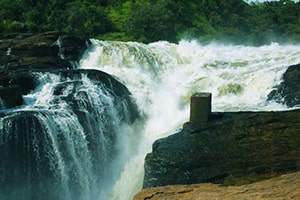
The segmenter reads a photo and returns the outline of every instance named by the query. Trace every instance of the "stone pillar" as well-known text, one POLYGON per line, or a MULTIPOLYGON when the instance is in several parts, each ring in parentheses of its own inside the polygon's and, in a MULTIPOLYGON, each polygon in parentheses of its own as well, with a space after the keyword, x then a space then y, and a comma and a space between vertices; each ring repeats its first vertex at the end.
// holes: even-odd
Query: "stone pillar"
POLYGON ((207 123, 211 114, 211 102, 212 94, 210 93, 196 93, 192 95, 190 101, 190 122, 194 124, 203 124, 207 123))

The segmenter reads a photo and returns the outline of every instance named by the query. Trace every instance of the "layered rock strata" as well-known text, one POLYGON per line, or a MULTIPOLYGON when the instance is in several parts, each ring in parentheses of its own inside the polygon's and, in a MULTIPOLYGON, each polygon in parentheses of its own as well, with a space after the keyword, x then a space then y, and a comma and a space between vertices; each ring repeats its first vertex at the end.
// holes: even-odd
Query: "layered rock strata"
POLYGON ((36 87, 36 83, 34 82, 34 78, 31 72, 37 70, 47 72, 57 69, 73 69, 90 43, 90 40, 82 37, 77 37, 69 35, 64 35, 57 32, 45 32, 47 33, 31 34, 20 34, 0 35, 0 96, 3 106, 9 108, 22 105, 23 104, 22 95, 27 94, 36 87))

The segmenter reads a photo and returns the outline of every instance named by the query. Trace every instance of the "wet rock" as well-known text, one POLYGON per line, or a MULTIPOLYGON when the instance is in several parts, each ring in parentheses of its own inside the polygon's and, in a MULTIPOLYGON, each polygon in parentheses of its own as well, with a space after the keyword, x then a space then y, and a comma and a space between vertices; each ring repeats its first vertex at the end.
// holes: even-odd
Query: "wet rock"
POLYGON ((47 33, 27 34, 16 34, 0 35, 0 87, 3 87, 2 91, 14 93, 14 87, 17 86, 21 92, 14 96, 6 97, 8 96, 3 97, 0 90, 0 96, 6 107, 13 107, 22 104, 22 98, 20 94, 24 95, 35 89, 37 86, 37 77, 32 74, 37 71, 45 73, 51 72, 58 69, 65 70, 73 69, 76 64, 79 60, 90 42, 87 38, 66 35, 62 35, 58 32, 45 32, 47 33))
POLYGON ((58 42, 60 46, 60 54, 66 59, 74 62, 78 62, 86 49, 86 47, 90 45, 91 43, 90 41, 83 37, 78 37, 70 35, 62 35, 61 37, 60 35, 58 42))
POLYGON ((300 106, 300 64, 290 66, 284 74, 282 78, 282 82, 277 86, 275 88, 268 96, 268 100, 273 100, 277 102, 286 104, 288 107, 299 106, 300 106))
POLYGON ((221 183, 227 185, 236 185, 254 182, 270 175, 296 171, 300 169, 300 139, 299 135, 300 129, 300 109, 296 110, 281 112, 248 112, 226 113, 213 113, 212 119, 208 123, 201 126, 196 126, 187 122, 181 131, 166 138, 157 140, 153 145, 153 151, 146 156, 145 165, 144 188, 178 184, 215 183, 221 183))
POLYGON ((67 35, 60 34, 59 32, 45 32, 47 33, 29 34, 22 34, 10 35, 6 36, 2 35, 3 38, 0 38, 0 66, 6 66, 6 68, 13 66, 18 66, 24 68, 26 67, 31 68, 66 68, 72 68, 72 64, 78 62, 90 42, 87 38, 67 35))
MULTIPOLYGON (((19 86, 21 89, 21 94, 27 94, 36 87, 35 78, 32 72, 27 70, 0 70, 0 86, 4 87, 8 89, 11 87, 9 86, 19 86)), ((13 93, 14 93, 13 87, 12 87, 10 92, 13 93)))
POLYGON ((120 111, 118 115, 120 116, 129 123, 133 123, 137 117, 138 119, 138 109, 127 87, 120 82, 112 76, 104 72, 98 70, 86 69, 80 69, 76 70, 54 70, 50 72, 58 75, 62 78, 62 84, 57 85, 55 89, 54 94, 58 96, 63 94, 63 91, 69 88, 73 88, 72 94, 68 101, 74 106, 75 110, 80 109, 75 100, 80 96, 84 96, 80 99, 87 99, 88 94, 86 92, 82 92, 79 94, 75 94, 77 88, 84 84, 81 77, 85 76, 91 80, 92 80, 92 84, 96 85, 100 88, 104 88, 106 92, 114 96, 116 100, 114 104, 120 111), (128 114, 124 109, 124 103, 130 112, 128 114), (75 95, 77 98, 74 98, 75 95))
POLYGON ((3 102, 5 107, 7 108, 11 108, 13 107, 22 105, 23 101, 22 94, 22 88, 18 85, 10 85, 7 87, 0 87, 0 97, 3 102))

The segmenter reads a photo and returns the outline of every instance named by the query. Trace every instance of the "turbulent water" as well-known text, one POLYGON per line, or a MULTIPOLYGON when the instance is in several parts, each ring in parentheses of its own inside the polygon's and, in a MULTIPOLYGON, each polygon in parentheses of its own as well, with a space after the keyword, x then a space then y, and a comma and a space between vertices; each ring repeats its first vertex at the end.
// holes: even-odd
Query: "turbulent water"
POLYGON ((135 98, 144 118, 143 126, 134 129, 141 138, 129 138, 122 142, 127 160, 117 181, 106 199, 121 200, 129 200, 141 189, 143 176, 143 161, 147 152, 151 151, 151 145, 157 139, 176 131, 189 118, 189 98, 195 92, 211 92, 213 96, 212 111, 269 110, 283 110, 288 109, 283 105, 267 101, 267 96, 274 86, 280 83, 282 75, 289 65, 300 63, 300 45, 287 45, 283 46, 275 43, 270 45, 258 47, 236 46, 229 46, 217 44, 212 44, 203 46, 195 41, 183 41, 178 44, 173 44, 166 42, 159 42, 146 45, 134 42, 114 42, 94 40, 92 45, 81 61, 80 67, 98 69, 114 75, 129 88, 135 98), (136 145, 137 151, 125 151, 132 147, 136 145))
MULTIPOLYGON (((0 147, 1 151, 0 176, 0 199, 13 200, 17 199, 24 200, 42 199, 71 200, 83 200, 106 199, 107 193, 113 185, 117 178, 116 170, 120 169, 119 165, 120 159, 117 155, 121 156, 122 145, 118 140, 124 140, 123 132, 130 134, 127 130, 130 119, 130 113, 126 101, 119 97, 106 85, 96 79, 89 78, 89 73, 79 71, 64 75, 57 73, 50 73, 33 72, 34 76, 38 77, 39 86, 29 94, 24 96, 25 105, 18 108, 0 110, 7 115, 0 118, 0 147)), ((109 84, 114 84, 109 78, 109 84)))
MULTIPOLYGON (((288 45, 284 46, 277 44, 259 47, 231 46, 216 44, 202 45, 194 41, 183 41, 178 44, 159 42, 146 45, 134 42, 114 42, 93 40, 92 44, 81 60, 79 66, 83 69, 95 69, 104 71, 114 76, 128 88, 137 103, 141 118, 133 124, 129 124, 131 109, 127 100, 122 99, 122 95, 117 97, 112 88, 107 87, 113 84, 111 79, 106 79, 107 86, 100 80, 89 78, 95 71, 86 70, 68 71, 57 73, 34 72, 34 76, 38 78, 39 86, 29 94, 24 96, 25 106, 6 110, 0 98, 0 150, 5 153, 0 154, 0 183, 9 189, 13 188, 17 190, 7 195, 14 199, 22 196, 24 200, 33 199, 80 200, 129 200, 142 188, 144 156, 151 151, 151 144, 157 139, 176 132, 189 117, 189 101, 191 95, 196 92, 212 92, 212 111, 286 110, 286 106, 273 102, 267 101, 267 96, 274 86, 280 83, 282 75, 288 66, 300 63, 300 45, 288 45)), ((5 195, 0 193, 0 199, 7 199, 5 195)), ((6 192, 6 188, 0 188, 2 192, 6 192)))

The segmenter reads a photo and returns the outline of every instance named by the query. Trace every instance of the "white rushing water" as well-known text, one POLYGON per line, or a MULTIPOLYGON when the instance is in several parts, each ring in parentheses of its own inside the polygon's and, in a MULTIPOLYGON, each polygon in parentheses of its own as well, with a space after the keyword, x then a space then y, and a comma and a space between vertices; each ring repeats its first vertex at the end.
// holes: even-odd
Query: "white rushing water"
MULTIPOLYGON (((122 157, 127 157, 119 150, 123 147, 119 140, 126 140, 122 133, 129 128, 127 124, 121 122, 121 118, 113 101, 114 97, 108 92, 104 85, 100 87, 92 82, 86 75, 81 75, 77 81, 68 78, 64 80, 58 75, 48 73, 44 74, 40 73, 39 77, 40 87, 28 95, 24 96, 27 106, 21 110, 39 110, 44 109, 55 113, 50 120, 49 116, 43 118, 39 116, 39 119, 44 121, 49 126, 48 130, 54 132, 49 135, 57 135, 56 132, 62 136, 52 139, 57 143, 65 143, 59 147, 55 144, 54 149, 56 149, 58 156, 50 160, 59 161, 62 170, 55 170, 62 174, 58 176, 66 179, 65 184, 62 184, 62 190, 67 192, 70 187, 68 181, 74 183, 78 181, 79 194, 74 194, 74 190, 66 194, 64 200, 73 199, 91 200, 97 197, 101 199, 106 199, 107 193, 115 182, 119 163, 122 163, 122 157), (88 146, 87 136, 75 113, 73 113, 69 103, 63 99, 58 99, 54 93, 55 88, 60 84, 66 84, 60 96, 67 98, 72 95, 72 101, 76 101, 78 105, 78 110, 82 111, 86 117, 85 125, 90 131, 94 130, 96 136, 92 139, 97 148, 97 162, 102 164, 98 168, 102 171, 95 172, 93 168, 91 153, 88 146), (118 144, 115 152, 120 152, 117 158, 111 162, 112 152, 115 148, 111 137, 118 132, 116 139, 118 144), (68 152, 66 158, 59 155, 66 151, 68 152), (100 177, 101 181, 97 184, 96 177, 100 177), (109 131, 111 136, 106 135, 109 131), (72 181, 72 176, 76 177, 72 181)), ((131 130, 125 132, 129 135, 131 130)))
MULTIPOLYGON (((130 135, 134 129, 129 129, 126 117, 130 117, 126 102, 119 100, 115 102, 116 97, 110 93, 107 87, 99 81, 88 78, 87 74, 79 73, 72 78, 63 77, 59 74, 36 72, 32 72, 38 79, 38 86, 35 90, 28 94, 23 96, 25 104, 17 108, 5 109, 0 98, 0 110, 8 115, 0 119, 0 145, 5 135, 10 134, 14 137, 18 138, 18 134, 23 135, 27 135, 21 130, 17 130, 18 125, 11 123, 16 116, 23 115, 18 112, 33 112, 33 116, 40 122, 35 124, 26 122, 22 123, 27 125, 20 125, 24 130, 29 126, 28 131, 31 135, 23 141, 21 136, 19 143, 25 143, 32 140, 25 149, 29 149, 33 148, 36 156, 37 157, 31 158, 36 160, 37 164, 35 168, 39 171, 45 167, 40 164, 43 160, 47 160, 51 173, 55 180, 49 183, 41 181, 45 174, 41 173, 39 181, 40 190, 45 189, 53 193, 50 199, 76 200, 83 200, 106 199, 108 194, 118 177, 119 171, 121 170, 127 155, 131 155, 130 148, 125 151, 123 144, 129 144, 129 142, 122 143, 119 141, 125 141, 130 135), (124 116, 119 115, 120 111, 124 116), (119 106, 113 104, 120 103, 119 106), (126 131, 126 135, 122 133, 126 131)), ((31 188, 36 186, 29 177, 27 181, 20 193, 23 199, 28 199, 33 196, 31 188), (24 194, 29 195, 24 198, 24 194)), ((24 167, 30 176, 32 166, 25 162, 24 167)), ((0 192, 0 199, 5 198, 0 192)), ((3 174, 6 174, 6 169, 3 168, 3 174)), ((28 156, 31 156, 28 150, 28 156)))
POLYGON ((212 111, 232 111, 283 110, 288 109, 283 105, 266 101, 267 96, 274 86, 280 83, 281 77, 289 65, 300 63, 300 45, 289 45, 283 46, 275 43, 270 45, 258 47, 236 46, 229 46, 213 44, 203 46, 195 41, 182 41, 178 44, 173 44, 166 42, 158 42, 147 45, 134 42, 114 42, 93 40, 93 44, 80 63, 80 68, 91 68, 104 71, 115 76, 128 87, 135 98, 144 118, 143 127, 134 129, 141 135, 139 139, 129 136, 123 143, 123 151, 135 144, 138 151, 128 151, 127 160, 119 179, 115 184, 108 199, 115 200, 129 200, 142 188, 144 156, 151 151, 151 146, 154 141, 176 131, 189 118, 189 98, 195 92, 211 92, 213 96, 212 111))

